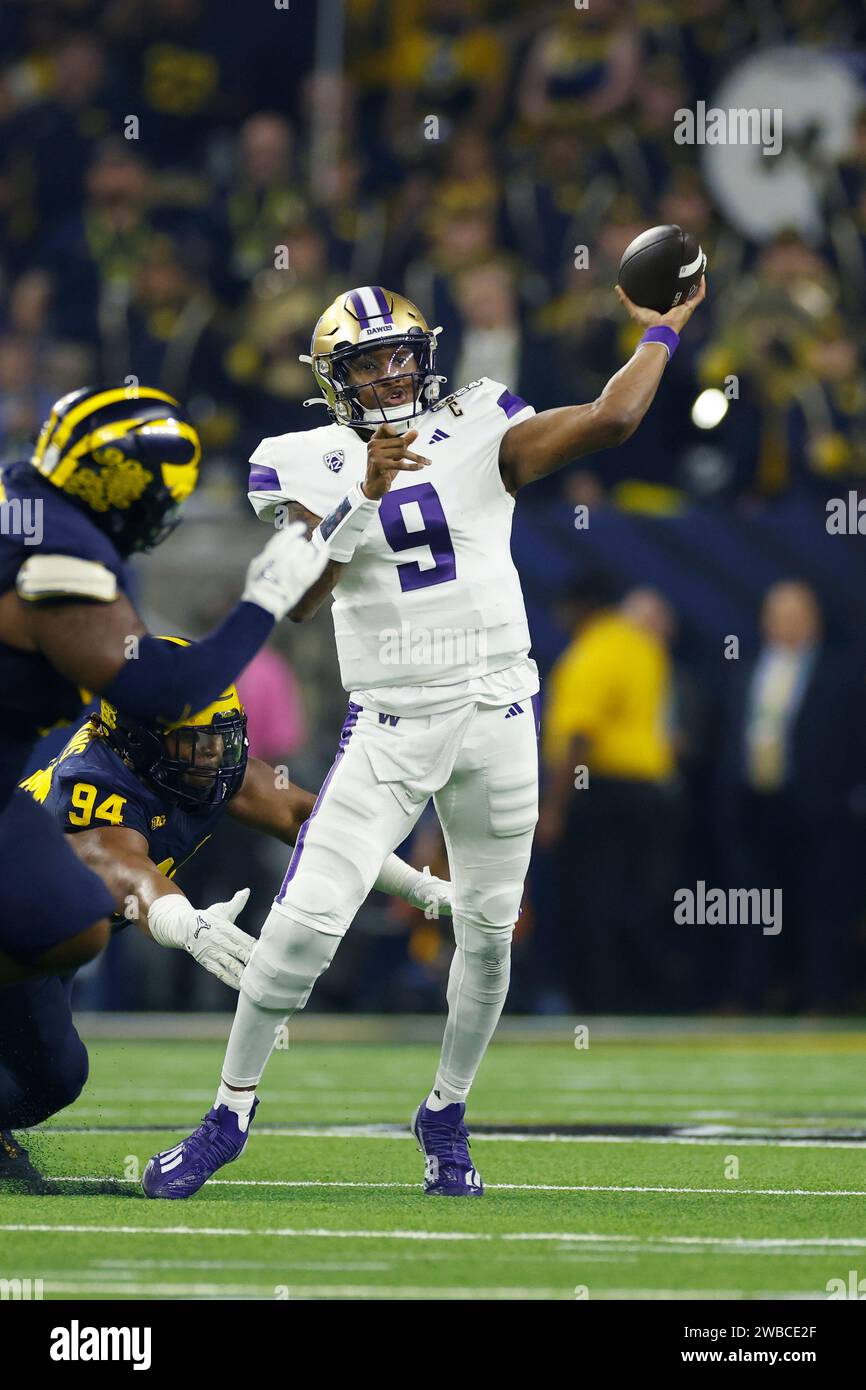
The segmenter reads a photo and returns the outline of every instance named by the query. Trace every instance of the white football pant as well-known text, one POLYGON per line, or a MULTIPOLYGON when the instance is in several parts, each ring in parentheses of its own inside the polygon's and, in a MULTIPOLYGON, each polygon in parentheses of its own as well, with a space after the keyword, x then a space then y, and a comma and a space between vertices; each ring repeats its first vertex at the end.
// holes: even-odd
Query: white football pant
POLYGON ((534 701, 526 700, 506 706, 468 705, 453 713, 415 718, 387 716, 350 704, 337 757, 299 838, 284 881, 242 978, 239 1004, 227 1051, 224 1077, 230 1086, 254 1086, 262 1073, 280 1024, 306 1003, 316 979, 329 966, 341 939, 377 879, 383 860, 406 839, 432 795, 444 835, 451 873, 455 948, 447 989, 448 1017, 436 1087, 447 1101, 465 1098, 501 1013, 508 988, 511 938, 520 904, 538 809, 538 771, 534 701))

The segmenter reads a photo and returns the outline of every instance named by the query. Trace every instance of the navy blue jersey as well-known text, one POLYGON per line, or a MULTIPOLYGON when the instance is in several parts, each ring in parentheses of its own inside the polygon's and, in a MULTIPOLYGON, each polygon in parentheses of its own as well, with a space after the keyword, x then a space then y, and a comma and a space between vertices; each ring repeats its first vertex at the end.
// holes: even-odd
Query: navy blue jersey
MULTIPOLYGON (((0 528, 0 596, 15 588, 27 602, 109 601, 125 588, 124 563, 111 541, 85 512, 39 475, 29 463, 8 466, 0 475, 0 500, 3 524, 0 528), (51 556, 70 557, 85 563, 86 574, 64 575, 55 570, 30 575, 37 557, 37 566, 51 556)), ((42 654, 17 650, 0 641, 0 807, 5 802, 21 775, 34 742, 50 727, 75 720, 91 697, 57 672, 42 654)))
POLYGON ((149 856, 163 874, 170 878, 212 834, 226 809, 226 803, 196 808, 181 807, 135 774, 105 740, 94 721, 88 721, 74 733, 60 754, 45 769, 35 772, 20 785, 42 804, 65 834, 117 825, 138 831, 147 840, 149 856))

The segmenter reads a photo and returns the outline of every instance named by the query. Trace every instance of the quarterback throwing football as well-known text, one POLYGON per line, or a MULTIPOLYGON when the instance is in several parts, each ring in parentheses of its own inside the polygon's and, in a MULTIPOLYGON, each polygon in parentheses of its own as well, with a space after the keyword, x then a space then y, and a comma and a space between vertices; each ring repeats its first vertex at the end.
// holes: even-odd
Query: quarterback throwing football
POLYGON ((326 970, 386 857, 407 837, 432 796, 443 829, 453 885, 454 953, 447 992, 448 1016, 437 1075, 412 1124, 426 1163, 424 1190, 431 1195, 478 1196, 484 1189, 470 1157, 464 1114, 467 1096, 501 1013, 508 988, 511 940, 529 862, 538 804, 535 703, 539 687, 518 575, 509 552, 512 515, 518 490, 583 454, 620 444, 645 416, 684 325, 705 295, 704 282, 690 302, 663 315, 637 307, 617 291, 629 314, 647 330, 634 354, 592 403, 537 413, 503 384, 483 377, 442 398, 435 363, 437 333, 409 300, 375 285, 339 295, 315 325, 309 361, 331 420, 323 427, 264 440, 251 459, 250 498, 259 516, 280 524, 303 518, 328 564, 290 616, 305 620, 330 592, 342 681, 351 699, 336 759, 298 841, 281 888, 241 980, 240 996, 215 1104, 194 1134, 148 1164, 143 1188, 152 1197, 187 1197, 244 1148, 257 1103, 255 1092, 282 1022, 305 1004, 318 977, 326 970))

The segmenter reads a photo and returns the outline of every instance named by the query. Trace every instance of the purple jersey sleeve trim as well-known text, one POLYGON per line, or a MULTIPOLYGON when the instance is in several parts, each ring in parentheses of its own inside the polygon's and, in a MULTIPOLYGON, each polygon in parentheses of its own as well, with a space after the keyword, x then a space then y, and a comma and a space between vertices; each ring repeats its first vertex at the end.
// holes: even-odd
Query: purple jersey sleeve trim
POLYGON ((249 491, 260 491, 279 490, 281 485, 275 469, 261 465, 254 465, 250 467, 249 478, 249 491))
POLYGON ((522 410, 528 408, 528 404, 520 397, 506 389, 501 393, 496 402, 498 406, 502 408, 506 415, 509 419, 522 410))

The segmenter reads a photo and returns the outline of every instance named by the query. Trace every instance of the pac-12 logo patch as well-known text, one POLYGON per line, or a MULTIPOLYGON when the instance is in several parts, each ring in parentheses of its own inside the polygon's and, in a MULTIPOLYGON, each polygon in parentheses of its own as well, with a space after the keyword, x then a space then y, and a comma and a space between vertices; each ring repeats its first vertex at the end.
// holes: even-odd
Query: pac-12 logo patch
POLYGON ((327 468, 335 473, 340 472, 344 464, 344 450, 334 450, 323 455, 323 460, 327 468))

